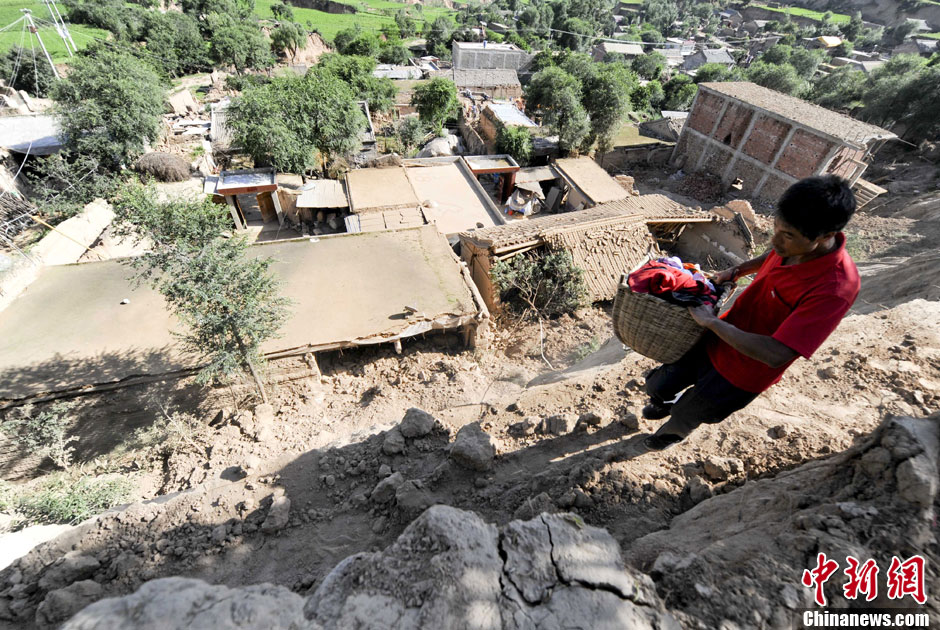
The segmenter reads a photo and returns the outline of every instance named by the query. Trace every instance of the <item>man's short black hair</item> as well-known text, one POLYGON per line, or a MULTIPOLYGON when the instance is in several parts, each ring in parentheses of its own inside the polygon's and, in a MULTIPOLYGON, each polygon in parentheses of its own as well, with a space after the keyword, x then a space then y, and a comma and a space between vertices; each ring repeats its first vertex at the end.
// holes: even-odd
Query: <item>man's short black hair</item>
POLYGON ((842 230, 856 210, 856 202, 854 194, 848 181, 836 175, 807 177, 790 186, 784 193, 778 202, 777 215, 788 224, 792 226, 808 239, 815 239, 825 234, 842 230))

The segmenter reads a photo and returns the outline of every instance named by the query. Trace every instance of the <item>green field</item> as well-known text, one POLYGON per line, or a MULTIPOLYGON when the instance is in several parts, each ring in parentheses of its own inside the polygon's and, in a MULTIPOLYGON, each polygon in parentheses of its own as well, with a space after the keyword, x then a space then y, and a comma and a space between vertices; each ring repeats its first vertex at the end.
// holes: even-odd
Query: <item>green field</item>
MULTIPOLYGON (((807 17, 819 21, 823 18, 824 12, 815 11, 798 7, 780 8, 776 8, 761 4, 754 3, 753 6, 760 7, 775 12, 783 13, 798 16, 807 17)), ((847 23, 851 21, 851 16, 843 14, 832 13, 832 23, 847 23)))
MULTIPOLYGON (((21 9, 26 8, 30 9, 39 29, 38 33, 54 61, 59 62, 67 60, 69 56, 65 44, 52 26, 42 26, 41 21, 49 22, 51 18, 47 7, 36 0, 0 0, 0 28, 5 27, 23 16, 21 9)), ((38 56, 43 56, 36 35, 31 36, 27 31, 24 35, 22 22, 0 34, 0 51, 4 51, 21 43, 26 50, 30 50, 32 44, 38 56)), ((106 30, 79 25, 70 25, 71 36, 80 50, 96 37, 101 38, 109 35, 106 30)))
MULTIPOLYGON (((333 14, 311 9, 293 7, 294 20, 305 26, 310 23, 311 28, 315 29, 327 40, 332 40, 339 31, 358 25, 364 30, 377 33, 387 24, 394 24, 394 15, 402 8, 410 9, 415 19, 430 22, 440 16, 452 16, 455 12, 442 6, 437 7, 414 5, 388 0, 335 0, 341 3, 350 5, 358 9, 356 14, 333 14)), ((262 19, 270 19, 274 16, 270 8, 277 0, 256 0, 256 12, 262 19)))
POLYGON ((922 33, 917 35, 918 39, 919 38, 940 39, 940 32, 935 32, 931 33, 922 33))
MULTIPOLYGON (((430 22, 440 16, 451 16, 456 12, 443 6, 433 7, 407 4, 390 0, 336 0, 355 7, 358 12, 354 14, 335 14, 309 9, 294 7, 295 20, 305 27, 308 23, 330 42, 338 31, 358 25, 364 30, 377 33, 386 25, 394 25, 393 15, 402 8, 410 8, 416 20, 430 22)), ((39 35, 55 62, 62 62, 68 59, 67 48, 53 27, 43 25, 41 21, 50 22, 49 9, 38 0, 0 0, 0 28, 7 26, 23 16, 21 9, 30 8, 39 28, 39 35)), ((30 38, 38 56, 42 55, 36 37, 23 32, 22 23, 0 33, 0 52, 21 43, 30 51, 30 38)), ((96 38, 104 39, 110 34, 106 30, 80 25, 70 25, 71 36, 80 50, 96 38)), ((276 0, 256 0, 256 14, 263 19, 274 18, 270 8, 276 0)), ((60 11, 64 10, 60 3, 60 11)))

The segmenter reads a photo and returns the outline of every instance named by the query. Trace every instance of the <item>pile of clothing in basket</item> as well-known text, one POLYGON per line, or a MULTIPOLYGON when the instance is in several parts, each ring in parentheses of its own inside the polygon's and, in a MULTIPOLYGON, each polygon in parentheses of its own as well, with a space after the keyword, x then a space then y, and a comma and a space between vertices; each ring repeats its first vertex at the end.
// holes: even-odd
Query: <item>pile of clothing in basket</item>
POLYGON ((648 293, 680 306, 698 306, 704 304, 713 306, 718 302, 719 294, 713 283, 706 278, 697 264, 684 262, 678 257, 662 257, 648 262, 634 271, 629 275, 628 282, 631 290, 636 293, 648 293))

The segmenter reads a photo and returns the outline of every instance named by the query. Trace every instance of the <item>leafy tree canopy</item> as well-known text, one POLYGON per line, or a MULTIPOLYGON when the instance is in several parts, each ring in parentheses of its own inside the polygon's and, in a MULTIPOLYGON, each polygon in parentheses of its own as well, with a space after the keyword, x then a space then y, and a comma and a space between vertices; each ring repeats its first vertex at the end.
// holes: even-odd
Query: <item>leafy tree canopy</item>
POLYGON ((747 73, 748 80, 768 88, 794 96, 799 96, 805 88, 806 83, 793 66, 787 64, 775 65, 758 60, 749 67, 747 73))
POLYGON ((350 154, 359 147, 359 136, 366 122, 351 90, 340 78, 317 67, 302 77, 279 77, 264 85, 248 89, 229 106, 229 120, 235 139, 257 163, 270 165, 281 171, 303 174, 315 166, 319 155, 324 166, 331 156, 350 154))
POLYGON ((247 69, 263 69, 274 65, 267 40, 256 22, 249 20, 237 20, 227 15, 211 14, 208 21, 211 26, 210 51, 212 59, 219 65, 233 66, 238 74, 247 69))
POLYGON ((129 184, 114 200, 120 230, 134 234, 137 239, 148 238, 156 244, 147 254, 124 259, 157 289, 186 328, 179 336, 185 347, 201 358, 204 364, 199 374, 199 381, 205 383, 228 378, 246 369, 254 376, 262 401, 268 400, 257 368, 264 362, 259 348, 267 340, 277 336, 277 331, 287 319, 289 301, 278 294, 279 282, 269 271, 274 260, 248 254, 248 240, 239 237, 223 238, 221 233, 227 222, 224 212, 208 200, 202 201, 179 199, 158 203, 155 190, 129 184))
POLYGON ((711 63, 707 63, 699 67, 696 71, 695 83, 712 82, 719 82, 740 80, 741 72, 736 68, 729 68, 723 64, 711 63))
POLYGON ((509 154, 518 163, 523 166, 527 165, 532 156, 533 148, 533 141, 531 133, 529 129, 525 127, 515 126, 501 126, 497 136, 497 144, 496 148, 498 153, 509 154))
POLYGON ((815 80, 810 97, 816 103, 827 108, 845 112, 853 109, 860 105, 866 78, 863 72, 847 66, 843 66, 815 80))
POLYGON ((274 2, 270 8, 275 18, 280 21, 294 21, 294 14, 293 9, 290 5, 283 2, 274 2))
POLYGON ((56 112, 69 150, 94 157, 107 167, 116 167, 135 158, 143 152, 145 139, 156 139, 165 101, 164 89, 156 73, 147 65, 125 53, 102 47, 94 50, 92 55, 81 54, 73 59, 69 75, 53 85, 51 96, 56 103, 56 112))
POLYGON ((328 53, 321 56, 316 67, 321 72, 335 76, 347 84, 358 99, 367 101, 371 110, 376 111, 387 111, 392 107, 397 90, 391 79, 374 77, 372 73, 376 66, 376 59, 370 56, 344 55, 333 53, 328 53))
POLYGON ((37 55, 35 50, 31 51, 15 46, 0 56, 0 74, 9 86, 16 90, 23 90, 32 96, 43 98, 47 96, 55 80, 52 70, 45 58, 41 53, 37 55))
POLYGON ((455 111, 457 104, 456 86, 454 82, 442 77, 436 77, 416 88, 411 101, 416 108, 422 121, 433 127, 440 132, 447 117, 455 111))
POLYGON ((296 56, 298 50, 303 48, 306 44, 307 40, 307 32, 299 24, 285 21, 280 23, 271 33, 271 47, 277 53, 286 50, 292 59, 296 56))
POLYGON ((667 60, 663 54, 656 52, 652 52, 634 58, 631 65, 633 71, 642 77, 650 80, 659 78, 666 66, 667 60))

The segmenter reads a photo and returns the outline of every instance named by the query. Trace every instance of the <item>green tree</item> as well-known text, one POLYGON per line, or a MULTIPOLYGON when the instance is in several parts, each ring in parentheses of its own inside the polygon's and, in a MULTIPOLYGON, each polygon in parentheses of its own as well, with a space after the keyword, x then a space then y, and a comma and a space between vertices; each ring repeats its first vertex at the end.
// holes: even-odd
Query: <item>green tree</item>
POLYGON ((411 56, 411 51, 402 44, 386 45, 379 51, 378 60, 382 63, 400 65, 406 65, 410 62, 411 56))
POLYGON ((158 134, 165 101, 164 89, 154 70, 127 54, 102 47, 92 56, 81 55, 73 58, 68 76, 56 82, 50 94, 56 105, 55 110, 64 136, 67 149, 75 153, 95 157, 105 168, 115 168, 138 157, 143 151, 146 139, 155 140, 158 134))
POLYGON ((146 55, 152 62, 161 64, 163 70, 170 78, 207 70, 210 66, 208 47, 204 37, 200 32, 198 24, 190 15, 173 11, 163 14, 154 12, 146 36, 146 55))
POLYGON ((24 173, 32 192, 31 199, 35 205, 47 219, 57 223, 80 212, 85 205, 97 198, 110 198, 114 191, 115 181, 112 168, 107 168, 101 164, 100 160, 92 155, 63 151, 32 162, 32 169, 24 173))
POLYGON ((276 20, 290 22, 294 20, 293 8, 289 5, 282 2, 274 2, 270 8, 276 20))
POLYGON ((328 53, 321 56, 318 62, 317 69, 321 72, 330 74, 340 79, 348 85, 358 99, 367 101, 371 111, 387 111, 393 106, 397 90, 393 82, 387 78, 377 78, 372 74, 376 66, 376 59, 368 56, 344 55, 333 53, 328 53))
POLYGON ((735 81, 740 79, 740 72, 735 68, 729 68, 723 64, 713 63, 702 64, 696 71, 695 80, 696 83, 710 82, 718 82, 735 81))
POLYGON ((509 154, 518 163, 523 166, 528 164, 533 152, 534 148, 532 136, 530 131, 527 127, 513 126, 501 126, 497 135, 496 149, 498 153, 505 154, 509 154))
POLYGON ((214 14, 228 16, 235 20, 254 19, 253 15, 255 8, 255 0, 181 0, 182 11, 197 17, 204 17, 214 14))
POLYGON ((587 139, 589 145, 597 142, 598 153, 607 153, 610 149, 614 138, 631 108, 630 96, 638 84, 636 76, 624 67, 616 64, 604 64, 595 76, 584 82, 582 89, 582 102, 590 118, 590 133, 587 139))
POLYGON ((674 22, 678 20, 679 14, 676 3, 669 0, 644 0, 642 7, 642 11, 645 21, 661 32, 666 32, 670 30, 674 22))
POLYGON ((321 165, 324 170, 332 156, 352 153, 359 145, 359 134, 367 123, 350 89, 342 80, 331 74, 315 68, 304 77, 279 77, 264 85, 248 89, 230 105, 228 123, 232 129, 235 139, 257 163, 270 165, 281 171, 303 174, 315 166, 319 155, 321 165))
POLYGON ((666 97, 663 86, 658 80, 651 80, 646 86, 650 108, 658 115, 665 101, 666 97))
POLYGON ((833 57, 848 57, 852 52, 854 48, 853 42, 847 39, 843 39, 838 46, 834 47, 831 53, 833 57))
POLYGON ((255 21, 238 21, 226 15, 212 14, 209 21, 213 25, 210 40, 210 53, 213 60, 220 65, 233 66, 239 75, 246 69, 263 69, 274 65, 267 40, 255 21))
POLYGON ((848 66, 842 66, 824 76, 818 78, 814 83, 810 97, 812 101, 826 108, 846 112, 860 106, 866 78, 864 72, 852 68, 848 66))
POLYGON ((399 140, 409 155, 418 146, 428 133, 428 127, 416 116, 407 116, 400 119, 396 127, 396 134, 399 140))
POLYGON ((631 64, 632 70, 645 79, 658 79, 662 74, 667 62, 665 56, 657 52, 652 52, 634 58, 631 64))
POLYGON ((588 297, 588 293, 582 270, 575 265, 569 252, 562 250, 540 255, 521 255, 495 264, 491 271, 494 284, 499 292, 501 301, 514 311, 522 315, 532 315, 538 318, 546 318, 575 310, 584 304, 588 297))
POLYGON ((453 81, 440 77, 435 77, 428 82, 417 87, 412 97, 411 104, 415 106, 422 121, 440 133, 444 122, 456 109, 457 105, 456 87, 453 81))
POLYGON ((791 65, 787 64, 779 65, 771 64, 758 60, 749 67, 747 77, 750 81, 786 94, 797 96, 805 90, 806 83, 791 65))
POLYGON ((34 57, 34 53, 15 45, 0 57, 0 76, 4 77, 8 85, 16 90, 22 90, 35 97, 46 98, 55 80, 52 69, 42 56, 34 57))
POLYGON ((582 51, 589 47, 593 42, 595 34, 595 28, 587 21, 574 17, 570 17, 563 23, 563 32, 558 35, 558 44, 573 51, 582 51))
POLYGON ((441 16, 433 21, 425 33, 427 50, 432 54, 444 58, 449 58, 450 54, 450 44, 453 25, 451 21, 445 17, 441 16))
POLYGON ((297 51, 305 47, 307 40, 307 33, 299 24, 290 22, 281 22, 271 33, 271 47, 276 54, 282 51, 287 51, 292 59, 296 58, 297 51))
POLYGON ((913 140, 921 140, 936 133, 940 122, 936 114, 936 104, 940 98, 938 68, 917 55, 896 55, 883 65, 872 72, 867 79, 863 96, 864 108, 861 116, 866 120, 882 126, 900 125, 904 136, 913 140))
POLYGON ((763 53, 760 58, 760 61, 770 64, 779 65, 788 63, 793 52, 793 48, 790 46, 782 44, 776 44, 763 53))
POLYGON ((885 47, 892 48, 901 45, 907 37, 913 33, 916 28, 916 24, 912 21, 904 19, 895 24, 887 27, 883 30, 882 43, 885 47))
POLYGON ((677 74, 663 85, 663 89, 665 98, 663 107, 668 110, 675 111, 688 111, 697 92, 697 86, 688 75, 677 74))
POLYGON ((852 16, 849 22, 843 24, 839 27, 842 37, 848 40, 855 41, 866 31, 860 11, 856 11, 852 16))
POLYGON ((577 79, 582 85, 594 78, 597 74, 602 65, 595 63, 591 56, 587 53, 567 51, 561 53, 556 61, 558 67, 577 79))
POLYGON ((414 36, 416 32, 416 24, 414 20, 405 9, 400 9, 395 15, 395 22, 399 32, 399 36, 403 39, 409 38, 414 36))
POLYGON ((822 51, 810 50, 803 48, 798 48, 793 50, 792 54, 790 55, 789 62, 803 79, 810 79, 815 73, 824 56, 822 51))
POLYGON ((226 222, 224 213, 210 201, 180 200, 157 202, 155 191, 138 186, 126 187, 115 201, 116 214, 125 231, 150 240, 155 247, 142 256, 124 259, 127 264, 139 271, 139 280, 147 279, 163 296, 170 308, 187 329, 179 335, 185 348, 198 356, 203 363, 198 379, 204 383, 227 379, 246 370, 253 377, 263 403, 268 401, 259 370, 264 360, 260 349, 264 342, 277 336, 277 331, 287 319, 289 301, 279 295, 279 281, 269 272, 274 259, 253 256, 248 253, 248 240, 240 237, 223 238, 221 234, 226 222))

